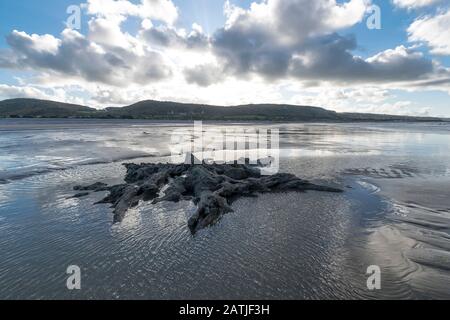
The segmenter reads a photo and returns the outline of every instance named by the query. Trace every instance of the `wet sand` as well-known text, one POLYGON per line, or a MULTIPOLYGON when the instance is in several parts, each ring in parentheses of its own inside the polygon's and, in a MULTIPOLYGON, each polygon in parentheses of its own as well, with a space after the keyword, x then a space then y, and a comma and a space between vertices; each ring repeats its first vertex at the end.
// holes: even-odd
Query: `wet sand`
MULTIPOLYGON (((450 147, 449 132, 446 128, 420 125, 338 124, 280 124, 281 170, 318 184, 342 186, 345 193, 325 196, 318 192, 274 194, 240 199, 232 205, 234 210, 223 217, 219 223, 192 236, 186 223, 196 209, 190 202, 160 203, 154 206, 143 203, 128 212, 121 224, 113 224, 113 211, 108 205, 93 206, 106 195, 94 194, 82 199, 73 199, 73 186, 101 181, 110 185, 122 183, 126 169, 110 155, 126 156, 137 151, 166 150, 171 129, 185 125, 124 122, 114 127, 76 122, 54 126, 40 122, 38 131, 25 124, 0 136, 0 147, 4 152, 0 158, 0 171, 29 173, 26 178, 7 181, 0 185, 0 249, 3 254, 0 263, 0 298, 57 299, 101 298, 106 299, 239 299, 370 299, 449 298, 449 201, 447 194, 450 171, 450 147), (66 266, 78 263, 84 275, 82 292, 70 292, 65 288, 66 266), (369 265, 379 265, 382 271, 382 290, 368 291, 366 270, 369 265), (34 172, 36 167, 52 169, 52 165, 59 168, 43 173, 34 172)), ((129 161, 137 162, 161 162, 168 159, 154 156, 129 161)), ((216 124, 218 130, 228 125, 216 124)), ((191 139, 188 128, 185 139, 191 139)))
POLYGON ((389 266, 393 273, 399 273, 411 287, 412 291, 420 298, 450 299, 450 210, 449 206, 450 194, 450 181, 449 177, 439 178, 415 178, 405 177, 398 179, 379 179, 374 181, 380 188, 382 197, 388 199, 390 203, 390 208, 388 216, 389 223, 375 230, 371 238, 372 243, 379 255, 389 266))

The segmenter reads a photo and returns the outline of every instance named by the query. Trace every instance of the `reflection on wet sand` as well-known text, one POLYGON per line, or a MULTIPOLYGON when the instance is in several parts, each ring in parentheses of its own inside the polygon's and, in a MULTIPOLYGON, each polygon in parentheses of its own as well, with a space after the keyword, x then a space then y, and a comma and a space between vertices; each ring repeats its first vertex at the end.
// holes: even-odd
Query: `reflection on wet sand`
POLYGON ((381 191, 381 196, 388 200, 389 206, 386 218, 387 223, 374 229, 369 237, 368 250, 375 253, 373 260, 382 265, 393 280, 387 286, 391 286, 398 281, 404 282, 404 288, 409 287, 411 297, 422 298, 449 299, 450 295, 450 216, 449 202, 450 177, 422 178, 418 169, 419 177, 413 177, 408 174, 398 177, 386 177, 385 170, 381 170, 382 174, 374 176, 373 171, 366 169, 358 172, 369 173, 372 183, 377 185, 377 191, 381 191))

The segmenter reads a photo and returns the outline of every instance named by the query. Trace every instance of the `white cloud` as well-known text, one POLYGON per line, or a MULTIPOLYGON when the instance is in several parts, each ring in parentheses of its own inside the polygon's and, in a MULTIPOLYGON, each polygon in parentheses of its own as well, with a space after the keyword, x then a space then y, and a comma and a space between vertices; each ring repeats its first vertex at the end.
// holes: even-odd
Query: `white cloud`
POLYGON ((420 18, 414 21, 408 29, 409 41, 418 42, 425 42, 430 47, 433 54, 444 55, 450 55, 450 8, 448 11, 437 15, 420 18))
POLYGON ((406 81, 415 78, 425 78, 433 74, 434 68, 432 61, 413 49, 402 46, 386 51, 366 60, 352 54, 359 47, 354 36, 342 36, 337 33, 340 29, 348 28, 362 21, 371 2, 354 0, 341 2, 330 0, 317 1, 301 0, 267 0, 260 3, 253 3, 247 11, 228 2, 224 8, 228 18, 225 27, 217 31, 213 37, 213 46, 215 53, 222 59, 227 73, 242 77, 252 74, 258 74, 271 81, 292 77, 303 80, 326 80, 364 83, 406 81))
POLYGON ((28 98, 52 100, 82 105, 85 101, 81 98, 76 96, 71 93, 71 88, 67 87, 64 88, 62 87, 47 88, 31 86, 23 85, 25 86, 17 86, 0 84, 0 99, 28 98))
POLYGON ((326 91, 321 88, 305 90, 301 94, 297 94, 292 97, 290 103, 301 105, 309 105, 320 106, 340 112, 349 112, 398 115, 430 116, 431 107, 420 105, 408 100, 399 100, 392 94, 388 90, 375 87, 365 87, 354 89, 342 89, 334 87, 330 87, 326 91))
POLYGON ((39 35, 35 34, 29 35, 22 31, 13 30, 12 34, 9 39, 10 39, 10 45, 15 46, 25 51, 32 51, 37 52, 43 54, 55 54, 60 46, 61 42, 60 40, 51 35, 39 35))
POLYGON ((169 0, 141 0, 138 5, 126 0, 87 0, 86 6, 88 14, 95 15, 105 18, 110 18, 114 16, 135 16, 144 19, 158 20, 171 25, 175 23, 178 18, 178 8, 169 0))
POLYGON ((200 65, 186 68, 184 71, 185 76, 188 83, 194 83, 200 86, 208 87, 212 84, 219 82, 223 80, 225 76, 221 67, 216 64, 202 64, 200 65))
POLYGON ((94 43, 102 45, 106 47, 120 47, 124 49, 129 50, 135 49, 142 54, 143 49, 139 44, 132 36, 127 33, 122 32, 121 27, 121 23, 126 19, 122 18, 113 17, 107 18, 94 18, 89 21, 89 32, 88 39, 94 43))
POLYGON ((443 0, 393 0, 394 5, 401 8, 411 9, 420 8, 436 4, 442 1, 443 0))
POLYGON ((237 6, 231 4, 228 0, 225 5, 225 11, 227 18, 225 29, 239 31, 244 34, 257 37, 261 33, 266 34, 271 33, 277 41, 292 43, 298 43, 310 36, 316 36, 334 32, 346 28, 350 27, 362 21, 369 5, 371 0, 351 0, 337 3, 336 0, 313 1, 307 0, 266 0, 259 3, 255 2, 252 3, 249 10, 245 10, 237 6))
POLYGON ((146 25, 138 34, 138 39, 142 40, 149 46, 167 49, 199 49, 203 50, 207 49, 210 40, 208 36, 204 34, 202 30, 198 25, 194 24, 192 27, 192 31, 188 33, 183 29, 177 29, 173 27, 163 26, 158 26, 146 25))
POLYGON ((41 90, 38 89, 33 87, 21 86, 12 86, 8 85, 0 84, 0 97, 1 99, 24 98, 28 98, 47 99, 51 96, 47 94, 41 90))
POLYGON ((167 79, 184 79, 189 83, 206 86, 236 77, 246 79, 254 75, 273 82, 292 78, 304 81, 334 81, 347 83, 360 82, 364 83, 404 81, 412 79, 425 80, 435 72, 435 67, 431 61, 418 52, 403 46, 382 52, 366 60, 352 54, 357 47, 356 39, 350 36, 344 37, 335 32, 341 29, 349 27, 361 21, 370 2, 365 0, 352 0, 341 2, 334 0, 311 1, 307 0, 269 0, 252 4, 247 11, 226 2, 225 9, 228 19, 225 27, 219 30, 211 37, 204 34, 202 28, 195 23, 190 32, 167 24, 154 25, 144 9, 153 6, 170 14, 173 10, 171 2, 167 0, 142 0, 138 5, 124 0, 88 0, 88 12, 92 15, 87 36, 73 30, 65 29, 59 39, 50 35, 29 35, 23 32, 15 31, 7 38, 11 51, 0 58, 0 66, 42 72, 41 78, 48 82, 51 77, 77 79, 81 81, 126 87, 136 84, 144 86, 167 79), (123 31, 122 25, 129 15, 138 15, 138 8, 142 21, 142 27, 135 36, 123 31))
POLYGON ((436 68, 430 60, 424 57, 422 53, 400 46, 394 49, 388 49, 364 60, 361 57, 355 56, 350 52, 356 47, 356 43, 351 39, 333 36, 307 47, 298 55, 293 58, 291 74, 300 79, 325 80, 340 82, 365 84, 363 83, 384 83, 409 81, 416 79, 428 78, 436 72, 436 68))
MULTIPOLYGON (((6 38, 12 51, 4 54, 8 56, 0 60, 0 66, 12 68, 46 72, 47 74, 63 75, 85 81, 95 82, 126 86, 133 83, 143 84, 170 76, 171 72, 169 63, 164 56, 157 52, 149 50, 136 51, 117 47, 112 43, 110 47, 105 47, 91 41, 77 31, 66 29, 61 33, 61 39, 50 43, 58 43, 51 51, 42 49, 41 39, 45 39, 46 44, 51 36, 32 37, 23 32, 15 31, 6 38)), ((111 37, 117 36, 112 28, 111 37)))

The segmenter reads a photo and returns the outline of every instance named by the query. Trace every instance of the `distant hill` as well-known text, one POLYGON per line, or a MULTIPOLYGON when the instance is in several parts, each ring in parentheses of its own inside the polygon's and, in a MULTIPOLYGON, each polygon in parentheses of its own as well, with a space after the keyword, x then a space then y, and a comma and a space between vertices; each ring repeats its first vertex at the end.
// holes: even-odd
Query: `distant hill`
POLYGON ((261 120, 284 121, 289 119, 299 121, 312 121, 317 119, 326 120, 333 120, 337 118, 337 113, 320 108, 303 106, 277 105, 267 105, 269 104, 236 106, 230 107, 178 103, 170 102, 147 101, 143 101, 123 108, 108 108, 106 113, 119 117, 147 118, 170 119, 187 119, 210 120, 261 120))
POLYGON ((97 110, 84 106, 77 105, 44 100, 19 98, 21 99, 13 99, 0 101, 0 117, 7 118, 56 118, 79 117, 88 116, 97 110))
POLYGON ((0 118, 87 118, 110 119, 141 119, 164 120, 211 120, 234 121, 279 121, 318 122, 343 122, 366 121, 447 121, 439 118, 397 116, 387 115, 355 113, 339 113, 317 107, 289 105, 266 104, 243 105, 230 107, 155 101, 153 100, 142 101, 132 105, 120 108, 108 108, 104 110, 98 110, 90 107, 36 99, 12 99, 0 101, 0 118))

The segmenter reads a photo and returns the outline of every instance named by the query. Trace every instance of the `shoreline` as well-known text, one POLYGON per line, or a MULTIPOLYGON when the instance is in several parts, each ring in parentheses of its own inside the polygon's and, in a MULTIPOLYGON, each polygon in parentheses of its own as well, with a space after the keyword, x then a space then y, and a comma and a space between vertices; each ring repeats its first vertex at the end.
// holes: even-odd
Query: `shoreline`
POLYGON ((88 117, 39 117, 20 117, 16 118, 12 117, 0 117, 0 121, 4 120, 8 120, 12 121, 17 120, 42 120, 69 121, 73 120, 94 121, 112 121, 110 122, 118 121, 135 121, 137 122, 142 121, 149 122, 186 123, 190 123, 193 121, 202 121, 205 123, 231 123, 244 124, 246 123, 259 124, 257 123, 266 124, 274 123, 272 124, 322 124, 320 123, 329 124, 341 124, 376 123, 380 124, 387 123, 443 123, 445 124, 450 123, 450 119, 435 119, 419 120, 401 119, 397 120, 393 119, 385 120, 364 119, 360 120, 328 120, 324 119, 312 120, 281 120, 239 119, 216 119, 194 118, 188 118, 172 119, 163 117, 159 118, 132 118, 134 117, 126 118, 88 117))

